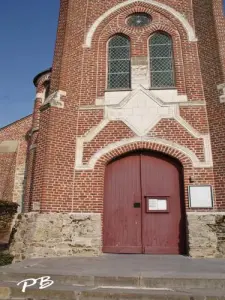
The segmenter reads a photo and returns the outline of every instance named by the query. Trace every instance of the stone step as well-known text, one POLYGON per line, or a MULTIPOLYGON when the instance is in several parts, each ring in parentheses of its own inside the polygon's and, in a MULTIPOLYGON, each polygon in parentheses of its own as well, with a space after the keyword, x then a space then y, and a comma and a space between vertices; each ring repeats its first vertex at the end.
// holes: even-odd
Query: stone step
POLYGON ((5 299, 10 299, 61 300, 99 300, 103 299, 120 300, 143 300, 147 299, 158 300, 162 299, 173 300, 217 300, 225 300, 225 260, 194 260, 182 257, 140 256, 125 256, 104 255, 100 257, 63 258, 41 259, 34 259, 0 268, 0 276, 1 286, 9 288, 5 299), (25 294, 21 293, 22 287, 17 287, 17 283, 23 280, 31 278, 37 279, 44 276, 50 276, 50 279, 54 281, 53 285, 46 289, 40 290, 38 286, 33 289, 28 288, 25 294))
POLYGON ((211 278, 201 277, 181 277, 175 276, 165 277, 161 276, 159 277, 135 276, 131 277, 123 276, 101 276, 95 275, 83 276, 66 274, 64 275, 58 275, 47 273, 29 273, 24 270, 20 272, 4 272, 3 268, 0 277, 0 281, 4 283, 11 282, 19 282, 26 279, 31 278, 39 278, 43 276, 50 276, 56 285, 69 284, 80 286, 91 287, 108 286, 142 288, 152 288, 187 289, 209 289, 218 290, 225 289, 225 281, 224 277, 216 276, 211 276, 211 278))
POLYGON ((22 293, 21 288, 18 288, 14 283, 9 283, 7 288, 4 284, 0 284, 0 300, 44 300, 104 300, 108 299, 113 300, 180 300, 225 300, 225 290, 217 290, 203 289, 187 290, 177 289, 179 290, 153 288, 149 289, 112 287, 98 287, 94 288, 82 287, 71 285, 59 285, 45 289, 40 290, 38 287, 27 289, 25 293, 22 293))

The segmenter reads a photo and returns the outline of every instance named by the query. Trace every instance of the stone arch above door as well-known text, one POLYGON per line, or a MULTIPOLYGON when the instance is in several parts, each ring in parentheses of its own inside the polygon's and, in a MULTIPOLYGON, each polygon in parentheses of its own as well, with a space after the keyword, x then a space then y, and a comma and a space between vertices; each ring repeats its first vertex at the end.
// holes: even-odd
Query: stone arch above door
POLYGON ((170 141, 165 140, 157 138, 145 137, 136 137, 128 139, 124 139, 118 142, 110 144, 106 147, 101 149, 96 153, 92 156, 88 163, 84 165, 82 162, 82 156, 77 155, 77 158, 81 160, 76 160, 76 170, 93 170, 97 164, 106 164, 115 157, 134 150, 143 149, 157 151, 164 153, 177 159, 185 166, 190 167, 200 168, 204 167, 204 163, 200 162, 194 152, 187 148, 177 144, 170 141))

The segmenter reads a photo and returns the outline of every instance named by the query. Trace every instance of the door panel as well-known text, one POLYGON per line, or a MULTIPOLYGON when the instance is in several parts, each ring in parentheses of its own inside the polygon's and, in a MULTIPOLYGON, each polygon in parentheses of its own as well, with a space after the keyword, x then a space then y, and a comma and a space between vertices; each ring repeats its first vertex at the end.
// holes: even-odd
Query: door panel
POLYGON ((133 154, 114 161, 107 166, 105 176, 104 220, 103 233, 103 252, 110 253, 141 253, 164 254, 185 254, 185 240, 186 234, 185 230, 184 205, 180 185, 182 181, 181 168, 179 164, 168 158, 157 154, 144 153, 133 154), (146 207, 146 196, 158 198, 164 197, 168 199, 169 207, 168 212, 153 212, 148 213, 146 207))
POLYGON ((134 203, 141 203, 140 170, 140 155, 131 155, 115 161, 109 164, 106 169, 105 180, 105 190, 104 213, 104 225, 103 234, 104 244, 103 251, 110 253, 142 253, 141 226, 141 207, 135 207, 134 203))
POLYGON ((142 198, 143 203, 142 208, 142 213, 143 217, 142 222, 142 236, 143 250, 145 253, 162 254, 178 254, 184 252, 184 242, 185 238, 184 219, 182 216, 183 209, 181 205, 180 196, 180 175, 178 166, 176 164, 165 158, 155 156, 141 155, 141 172, 142 198), (169 207, 169 212, 158 212, 146 213, 146 200, 145 196, 158 197, 164 197, 168 199, 169 207))

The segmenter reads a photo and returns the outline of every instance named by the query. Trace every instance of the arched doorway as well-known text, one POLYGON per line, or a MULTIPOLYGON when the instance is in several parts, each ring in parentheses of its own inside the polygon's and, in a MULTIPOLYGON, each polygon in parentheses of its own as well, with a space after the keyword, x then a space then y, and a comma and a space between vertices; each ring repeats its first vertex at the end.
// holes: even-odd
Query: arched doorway
POLYGON ((179 162, 169 157, 156 153, 142 151, 137 153, 131 153, 113 161, 107 165, 105 176, 104 213, 103 242, 103 252, 108 253, 141 253, 164 254, 185 254, 185 239, 186 235, 185 224, 185 210, 183 198, 183 177, 182 167, 179 162))

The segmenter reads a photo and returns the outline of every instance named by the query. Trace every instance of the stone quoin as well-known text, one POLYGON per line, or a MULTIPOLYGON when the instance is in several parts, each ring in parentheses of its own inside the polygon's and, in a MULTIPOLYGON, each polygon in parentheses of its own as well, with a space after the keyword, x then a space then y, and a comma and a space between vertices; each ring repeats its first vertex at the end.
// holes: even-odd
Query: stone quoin
POLYGON ((17 261, 26 258, 83 255, 98 255, 102 253, 131 253, 186 254, 195 257, 225 257, 225 40, 225 20, 222 0, 101 0, 61 0, 53 67, 35 76, 36 97, 33 114, 0 129, 0 199, 20 203, 19 214, 15 222, 15 234, 9 250, 17 261))

